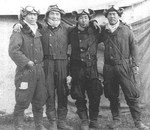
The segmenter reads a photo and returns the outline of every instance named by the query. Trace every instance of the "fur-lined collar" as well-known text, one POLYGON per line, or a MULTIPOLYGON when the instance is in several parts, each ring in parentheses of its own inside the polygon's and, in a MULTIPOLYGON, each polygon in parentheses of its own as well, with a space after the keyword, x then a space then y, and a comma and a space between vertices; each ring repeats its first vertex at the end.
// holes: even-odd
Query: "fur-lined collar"
MULTIPOLYGON (((35 35, 28 25, 23 21, 22 20, 18 22, 20 22, 20 24, 24 27, 20 29, 22 30, 25 34, 30 34, 31 36, 35 36, 35 35)), ((42 23, 41 25, 38 21, 37 23, 38 29, 41 30, 42 28, 42 23)))

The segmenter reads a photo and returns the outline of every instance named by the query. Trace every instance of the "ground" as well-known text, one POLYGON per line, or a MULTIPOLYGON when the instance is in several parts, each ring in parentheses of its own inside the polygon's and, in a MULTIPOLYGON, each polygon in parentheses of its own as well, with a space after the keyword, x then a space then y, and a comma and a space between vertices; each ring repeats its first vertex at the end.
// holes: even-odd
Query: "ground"
MULTIPOLYGON (((137 130, 134 126, 133 121, 130 114, 129 110, 126 106, 122 105, 121 110, 121 119, 122 123, 118 129, 116 130, 137 130)), ((101 125, 101 129, 99 130, 110 130, 107 128, 107 124, 111 121, 111 116, 110 111, 108 106, 102 102, 100 106, 99 118, 99 122, 101 125)), ((69 102, 69 110, 67 118, 67 123, 71 126, 73 126, 74 130, 81 130, 79 129, 80 125, 80 121, 79 118, 76 113, 76 109, 74 105, 74 102, 69 102)), ((6 115, 1 112, 0 111, 1 116, 0 117, 0 130, 13 130, 13 116, 12 114, 8 115, 6 115)), ((141 108, 142 110, 142 122, 149 126, 150 126, 150 106, 145 106, 141 108)), ((25 116, 25 124, 24 126, 25 130, 34 130, 34 125, 33 118, 29 116, 25 116)), ((49 127, 47 118, 45 116, 44 118, 44 125, 47 129, 49 127)), ((102 97, 102 101, 107 100, 102 97)))

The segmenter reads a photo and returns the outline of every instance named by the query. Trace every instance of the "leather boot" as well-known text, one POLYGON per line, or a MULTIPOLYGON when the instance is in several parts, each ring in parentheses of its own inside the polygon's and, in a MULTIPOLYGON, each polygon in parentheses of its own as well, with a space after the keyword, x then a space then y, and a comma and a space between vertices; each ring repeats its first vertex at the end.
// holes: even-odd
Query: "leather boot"
POLYGON ((76 112, 81 120, 81 130, 89 130, 89 124, 87 111, 81 111, 77 110, 77 112, 76 112))
POLYGON ((119 127, 121 125, 121 121, 119 120, 113 120, 110 124, 106 125, 111 129, 114 129, 119 127))
POLYGON ((23 128, 24 116, 14 116, 14 129, 17 130, 25 130, 23 128))
POLYGON ((118 100, 120 99, 115 99, 117 100, 110 100, 110 108, 113 120, 120 120, 120 104, 118 100))
POLYGON ((41 113, 33 112, 34 120, 35 126, 35 130, 47 130, 43 125, 43 113, 41 113))
POLYGON ((67 124, 65 120, 58 120, 58 124, 57 127, 62 130, 73 130, 73 127, 72 127, 68 125, 67 124))
POLYGON ((14 129, 17 130, 24 130, 22 126, 14 126, 14 129))
POLYGON ((35 130, 47 130, 43 125, 43 121, 42 123, 41 119, 37 118, 39 119, 35 119, 34 117, 35 123, 35 130))
POLYGON ((81 130, 89 130, 89 125, 81 125, 81 130))
POLYGON ((98 129, 102 128, 101 127, 101 124, 98 123, 98 111, 90 110, 89 109, 89 113, 90 121, 89 128, 98 129))
POLYGON ((57 128, 59 128, 61 130, 73 130, 73 127, 72 127, 68 125, 67 126, 66 120, 67 112, 69 111, 65 110, 58 109, 57 112, 58 117, 57 128))
POLYGON ((50 111, 52 112, 46 113, 48 118, 49 122, 50 125, 49 130, 57 130, 57 126, 56 115, 56 111, 50 111))
POLYGON ((144 124, 140 121, 136 121, 138 122, 135 122, 135 127, 139 129, 140 130, 150 130, 149 127, 144 124))
POLYGON ((36 130, 48 130, 42 125, 38 125, 40 126, 36 126, 35 129, 36 130))
POLYGON ((89 130, 89 123, 87 119, 85 120, 81 120, 81 130, 89 130))
POLYGON ((89 126, 89 128, 98 129, 102 128, 101 127, 101 123, 100 125, 97 120, 91 120, 89 126))
POLYGON ((52 121, 49 121, 50 125, 49 130, 57 130, 57 123, 54 119, 54 121, 50 120, 52 121))

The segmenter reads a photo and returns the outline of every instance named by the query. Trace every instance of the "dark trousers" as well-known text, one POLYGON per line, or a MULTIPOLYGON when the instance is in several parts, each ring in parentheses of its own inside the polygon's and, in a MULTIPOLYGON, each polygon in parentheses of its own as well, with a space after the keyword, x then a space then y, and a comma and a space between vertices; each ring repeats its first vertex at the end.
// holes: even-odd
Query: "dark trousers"
POLYGON ((88 120, 86 119, 90 118, 90 120, 97 120, 99 111, 100 99, 100 97, 102 93, 102 88, 101 83, 98 78, 97 68, 96 65, 94 66, 89 67, 76 65, 72 65, 71 67, 72 85, 71 90, 71 94, 72 98, 76 100, 75 104, 77 108, 77 113, 82 120, 88 120), (89 115, 88 115, 86 103, 87 103, 86 96, 86 91, 89 101, 89 115))
POLYGON ((16 84, 16 89, 15 93, 16 103, 14 111, 14 116, 23 116, 24 114, 25 108, 26 110, 29 106, 31 102, 32 105, 32 108, 34 116, 35 115, 43 115, 43 105, 45 104, 47 95, 47 91, 45 85, 45 77, 43 69, 44 68, 40 65, 35 65, 32 72, 29 72, 29 70, 24 71, 24 72, 21 77, 17 80, 15 84, 16 84), (22 82, 24 82, 28 83, 28 88, 26 89, 21 89, 19 88, 22 82))
POLYGON ((66 118, 67 114, 67 89, 65 80, 67 76, 67 60, 62 60, 64 59, 58 60, 48 60, 48 59, 44 61, 45 65, 44 65, 46 77, 46 85, 48 92, 48 96, 46 104, 46 113, 48 118, 50 119, 51 114, 50 113, 57 111, 57 113, 58 119, 62 119, 62 120, 66 118), (55 91, 57 95, 57 107, 56 109, 55 98, 56 98, 55 91))
POLYGON ((139 106, 138 101, 140 94, 137 88, 136 87, 135 81, 134 79, 134 75, 130 66, 130 64, 126 63, 125 63, 118 65, 113 65, 115 66, 105 64, 103 69, 104 81, 104 89, 105 97, 109 99, 110 103, 110 107, 112 114, 114 120, 120 118, 119 115, 119 105, 120 107, 119 100, 119 86, 120 86, 124 94, 126 102, 129 107, 130 111, 134 121, 140 121, 141 110, 140 110, 139 106))

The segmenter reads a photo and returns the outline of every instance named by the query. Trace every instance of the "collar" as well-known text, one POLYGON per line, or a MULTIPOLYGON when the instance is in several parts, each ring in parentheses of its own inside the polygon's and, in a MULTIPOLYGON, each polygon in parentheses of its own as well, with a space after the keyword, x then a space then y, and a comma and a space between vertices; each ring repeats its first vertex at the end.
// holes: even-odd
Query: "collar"
POLYGON ((59 30, 57 29, 62 28, 62 23, 59 24, 58 27, 53 27, 47 23, 48 29, 53 30, 59 30))
POLYGON ((26 23, 22 20, 19 21, 20 23, 23 27, 22 29, 21 27, 22 32, 26 34, 29 34, 34 37, 36 35, 37 36, 41 36, 40 32, 38 31, 42 29, 42 25, 38 22, 37 23, 38 30, 36 34, 34 34, 30 27, 26 24, 28 23, 26 23))
POLYGON ((36 33, 36 32, 38 28, 37 22, 35 25, 31 25, 31 24, 24 20, 23 20, 30 28, 35 35, 36 33))
POLYGON ((83 31, 85 31, 87 27, 85 28, 82 27, 78 24, 77 26, 78 30, 83 31))
POLYGON ((89 27, 89 26, 85 28, 83 28, 77 24, 76 27, 78 31, 79 32, 88 33, 89 27))
POLYGON ((106 29, 110 31, 112 33, 119 27, 120 23, 120 21, 119 21, 114 25, 110 25, 108 22, 106 25, 106 29))
MULTIPOLYGON (((124 24, 123 25, 122 21, 119 21, 119 27, 118 25, 117 30, 122 28, 124 24)), ((112 33, 108 27, 107 28, 107 23, 104 27, 104 28, 107 32, 112 33)))

